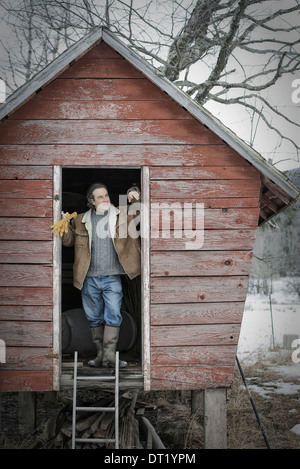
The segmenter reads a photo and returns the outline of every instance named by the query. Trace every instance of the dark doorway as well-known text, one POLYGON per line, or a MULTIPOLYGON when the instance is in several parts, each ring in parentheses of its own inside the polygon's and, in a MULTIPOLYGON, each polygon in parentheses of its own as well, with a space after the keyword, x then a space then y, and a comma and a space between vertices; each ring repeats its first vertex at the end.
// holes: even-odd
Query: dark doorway
MULTIPOLYGON (((111 200, 115 206, 119 206, 119 196, 127 193, 128 189, 133 185, 141 186, 141 169, 75 168, 62 168, 62 211, 71 213, 75 211, 79 214, 88 210, 86 196, 87 189, 95 182, 102 182, 107 186, 111 200)), ((89 327, 82 308, 81 295, 80 291, 73 286, 73 271, 74 249, 62 247, 62 350, 65 357, 73 355, 75 348, 84 359, 94 352, 89 327)), ((141 355, 141 277, 131 280, 123 274, 122 279, 123 288, 122 321, 118 346, 121 356, 130 361, 140 363, 141 355)))

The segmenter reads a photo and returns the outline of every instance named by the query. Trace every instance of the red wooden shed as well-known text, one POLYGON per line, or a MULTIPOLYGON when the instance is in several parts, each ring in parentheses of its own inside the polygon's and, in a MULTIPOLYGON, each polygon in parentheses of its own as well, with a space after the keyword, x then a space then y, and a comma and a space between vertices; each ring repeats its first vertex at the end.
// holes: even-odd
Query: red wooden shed
POLYGON ((63 202, 69 197, 78 210, 87 184, 97 179, 104 179, 115 195, 123 194, 133 182, 141 184, 143 201, 141 221, 142 239, 141 314, 138 333, 141 342, 139 372, 140 384, 147 390, 227 388, 232 384, 235 359, 257 226, 291 204, 300 194, 285 176, 275 169, 204 109, 196 104, 110 33, 104 30, 96 30, 74 45, 34 78, 14 93, 1 108, 0 162, 1 166, 1 215, 0 338, 6 346, 6 360, 0 366, 0 391, 46 391, 62 389, 62 332, 61 319, 65 301, 77 301, 75 292, 65 295, 64 290, 72 287, 67 282, 62 286, 62 261, 67 267, 72 259, 62 260, 61 240, 51 234, 51 224, 59 220, 63 202), (197 243, 186 234, 179 235, 175 211, 185 215, 197 243), (171 232, 162 224, 170 219, 171 232))

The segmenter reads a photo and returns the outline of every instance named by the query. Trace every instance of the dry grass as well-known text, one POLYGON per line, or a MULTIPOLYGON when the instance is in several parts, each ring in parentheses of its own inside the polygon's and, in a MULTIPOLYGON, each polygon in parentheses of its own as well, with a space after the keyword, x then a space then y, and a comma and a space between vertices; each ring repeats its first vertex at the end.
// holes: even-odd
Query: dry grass
MULTIPOLYGON (((161 438, 169 448, 194 449, 204 448, 204 441, 203 412, 200 408, 195 415, 191 415, 189 399, 184 398, 178 393, 168 393, 160 394, 160 400, 154 396, 154 401, 159 408, 156 428, 161 438), (173 424, 176 437, 169 431, 173 424)), ((271 449, 300 449, 300 436, 290 431, 293 426, 300 423, 300 395, 297 391, 293 394, 287 395, 274 392, 274 387, 269 387, 269 393, 264 397, 250 387, 250 392, 260 419, 261 424, 271 449)), ((229 449, 266 449, 267 445, 251 404, 249 396, 244 386, 238 367, 236 365, 233 388, 227 393, 227 436, 229 449)), ((250 365, 241 364, 248 384, 253 382, 258 388, 271 382, 288 383, 294 383, 299 384, 299 378, 289 377, 284 377, 274 370, 275 366, 291 364, 290 356, 279 349, 265 359, 263 355, 250 365)))
MULTIPOLYGON (((266 359, 262 354, 254 363, 242 367, 263 428, 268 440, 271 449, 300 449, 300 436, 290 431, 293 426, 300 423, 300 393, 296 391, 292 394, 276 393, 276 381, 280 385, 284 383, 294 383, 299 385, 299 378, 281 375, 276 368, 282 365, 291 365, 291 355, 279 349, 270 353, 266 359), (267 394, 263 396, 249 385, 249 383, 266 390, 267 394)), ((266 444, 252 407, 247 393, 245 389, 239 372, 236 367, 233 389, 228 393, 228 404, 227 408, 228 422, 228 447, 233 448, 266 448, 266 444)))
MULTIPOLYGON (((299 422, 300 408, 299 397, 273 394, 270 398, 263 397, 255 391, 251 390, 251 394, 263 428, 271 449, 284 449, 299 448, 300 438, 294 434, 289 430, 299 422), (294 413, 289 412, 293 409, 299 410, 294 413)), ((257 420, 248 395, 239 376, 236 372, 235 380, 235 384, 229 396, 227 409, 228 427, 228 447, 234 449, 258 449, 267 447, 262 431, 257 420)))

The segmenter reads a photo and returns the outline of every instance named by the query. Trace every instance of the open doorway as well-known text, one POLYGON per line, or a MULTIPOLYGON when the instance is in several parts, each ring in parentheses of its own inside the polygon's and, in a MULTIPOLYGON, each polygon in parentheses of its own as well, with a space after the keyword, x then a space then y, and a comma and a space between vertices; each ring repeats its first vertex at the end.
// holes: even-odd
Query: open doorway
MULTIPOLYGON (((135 184, 141 187, 141 169, 97 168, 62 168, 62 211, 71 213, 75 211, 79 214, 88 211, 86 193, 89 186, 95 182, 102 182, 107 186, 112 205, 119 206, 119 196, 126 194, 128 189, 135 184)), ((64 359, 73 356, 76 349, 83 360, 87 360, 96 353, 91 337, 90 328, 82 307, 81 292, 73 286, 73 272, 74 248, 62 246, 62 296, 62 351, 64 359)), ((120 358, 124 359, 132 365, 141 365, 141 281, 140 276, 131 281, 126 275, 122 275, 123 299, 121 311, 123 319, 120 330, 120 334, 117 348, 120 352, 120 358)))

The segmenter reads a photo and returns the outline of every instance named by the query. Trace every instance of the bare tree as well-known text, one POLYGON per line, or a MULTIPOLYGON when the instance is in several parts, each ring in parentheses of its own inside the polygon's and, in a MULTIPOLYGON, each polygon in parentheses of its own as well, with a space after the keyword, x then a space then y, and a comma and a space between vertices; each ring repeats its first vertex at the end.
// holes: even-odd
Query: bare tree
MULTIPOLYGON (((65 48, 94 28, 100 26, 106 27, 117 34, 130 47, 134 49, 156 67, 158 71, 182 89, 197 102, 205 106, 214 103, 225 105, 233 104, 249 111, 252 120, 264 122, 267 127, 275 131, 281 140, 286 140, 297 153, 300 147, 295 139, 284 133, 279 119, 296 129, 298 122, 290 117, 269 100, 266 93, 284 76, 292 76, 300 70, 299 48, 300 38, 298 23, 300 9, 299 0, 290 0, 273 2, 256 0, 62 0, 1 0, 5 20, 15 32, 18 41, 13 48, 1 41, 6 54, 6 62, 2 68, 13 77, 10 81, 11 90, 28 79, 52 60, 65 48)), ((249 144, 256 142, 252 131, 249 144)))
POLYGON ((21 85, 26 82, 52 61, 79 36, 71 25, 69 20, 70 14, 70 0, 69 7, 55 17, 48 14, 47 5, 44 5, 44 12, 47 22, 41 20, 39 9, 37 9, 38 2, 34 0, 7 1, 3 0, 1 7, 4 14, 2 20, 10 29, 10 34, 8 38, 1 38, 0 42, 2 47, 3 55, 0 59, 2 64, 2 73, 5 77, 6 84, 8 88, 8 92, 11 93, 21 85))

